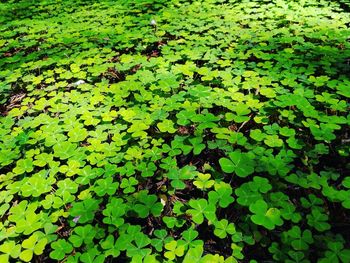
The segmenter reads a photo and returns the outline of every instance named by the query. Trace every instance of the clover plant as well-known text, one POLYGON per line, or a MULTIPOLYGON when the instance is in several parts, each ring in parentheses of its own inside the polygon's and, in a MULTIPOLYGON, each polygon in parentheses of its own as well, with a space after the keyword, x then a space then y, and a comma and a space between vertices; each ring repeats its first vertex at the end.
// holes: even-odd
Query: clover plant
POLYGON ((238 262, 350 262, 348 223, 350 204, 350 137, 349 22, 349 1, 284 0, 120 1, 65 0, 27 1, 8 0, 0 4, 0 262, 159 262, 233 263, 238 262))

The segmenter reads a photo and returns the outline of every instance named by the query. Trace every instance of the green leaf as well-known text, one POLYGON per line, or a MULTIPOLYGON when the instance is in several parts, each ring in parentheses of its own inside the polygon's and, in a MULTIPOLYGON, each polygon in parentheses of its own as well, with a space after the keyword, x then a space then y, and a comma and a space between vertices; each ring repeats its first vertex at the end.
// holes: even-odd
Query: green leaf
POLYGON ((72 203, 74 204, 70 210, 70 215, 77 218, 77 222, 81 223, 82 224, 90 221, 94 218, 94 214, 95 212, 98 208, 101 201, 99 200, 91 199, 93 200, 88 199, 81 202, 72 203))
POLYGON ((21 250, 21 245, 15 243, 15 241, 6 241, 1 245, 0 246, 0 252, 1 252, 12 258, 18 258, 20 254, 21 250))
POLYGON ((214 223, 215 228, 214 233, 215 235, 222 239, 226 237, 228 233, 230 235, 231 235, 235 233, 236 231, 235 227, 233 223, 229 223, 228 220, 224 219, 217 221, 214 223))
POLYGON ((229 153, 229 155, 230 159, 226 158, 223 158, 219 159, 219 162, 221 167, 224 172, 229 173, 235 172, 239 177, 246 177, 254 172, 254 166, 255 166, 254 162, 250 157, 249 155, 245 153, 241 153, 240 149, 229 153))
POLYGON ((232 187, 228 184, 224 182, 222 182, 214 184, 215 191, 211 191, 208 193, 209 203, 214 204, 216 204, 218 202, 220 207, 224 208, 228 207, 232 202, 233 204, 234 199, 232 196, 232 187))
POLYGON ((170 242, 171 237, 167 237, 167 231, 163 229, 158 229, 154 231, 154 234, 157 238, 152 239, 151 242, 152 246, 159 252, 161 252, 163 249, 164 244, 170 242))
POLYGON ((118 182, 114 182, 113 184, 113 178, 111 177, 107 177, 109 178, 100 179, 96 181, 96 185, 94 188, 95 193, 100 197, 101 197, 107 194, 108 195, 113 195, 117 191, 119 184, 118 182))
POLYGON ((262 133, 262 131, 258 129, 253 129, 255 130, 251 130, 250 133, 250 137, 256 141, 260 142, 261 141, 266 137, 265 133, 262 133))
POLYGON ((71 253, 73 249, 73 247, 70 243, 65 240, 61 239, 60 239, 56 241, 52 243, 51 242, 51 247, 53 250, 50 254, 50 258, 57 260, 62 260, 65 256, 67 254, 71 253))
POLYGON ((74 128, 68 132, 69 139, 67 140, 70 142, 80 142, 84 141, 87 137, 88 135, 88 131, 84 128, 74 128))
POLYGON ((13 170, 14 173, 18 175, 22 174, 27 172, 28 173, 33 171, 34 169, 33 163, 32 159, 22 159, 18 161, 17 160, 16 166, 13 170))
POLYGON ((276 208, 268 208, 268 206, 266 202, 262 200, 259 200, 249 206, 249 210, 255 214, 251 217, 251 219, 255 224, 264 226, 266 228, 270 230, 274 229, 276 225, 280 227, 283 223, 283 221, 280 217, 280 211, 276 208))
POLYGON ((138 213, 139 217, 144 218, 145 218, 150 214, 148 213, 152 213, 152 215, 156 217, 160 216, 163 206, 160 202, 157 202, 158 199, 156 195, 148 195, 146 190, 138 193, 137 198, 141 204, 136 204, 134 210, 138 213))
POLYGON ((158 129, 162 132, 164 133, 168 132, 169 133, 175 133, 177 131, 174 127, 174 123, 170 120, 165 120, 157 124, 158 129))
POLYGON ((24 240, 22 243, 22 247, 23 249, 19 256, 22 261, 29 262, 32 258, 34 253, 36 255, 41 255, 43 252, 48 241, 46 238, 40 237, 38 232, 34 232, 29 238, 24 240))
POLYGON ((180 241, 176 241, 174 240, 165 244, 165 249, 167 250, 164 254, 165 257, 170 260, 174 260, 177 257, 181 257, 184 255, 185 247, 180 241))
POLYGON ((201 262, 201 260, 203 252, 203 246, 198 245, 200 246, 193 247, 189 249, 184 258, 183 263, 197 263, 201 262))
POLYGON ((87 245, 94 243, 93 242, 93 240, 96 234, 96 229, 95 231, 94 227, 89 224, 88 224, 84 226, 79 226, 75 228, 74 229, 73 236, 72 234, 69 238, 69 240, 73 245, 75 247, 80 247, 83 243, 87 245))
POLYGON ((54 154, 54 156, 59 158, 63 160, 67 159, 73 156, 77 147, 77 145, 69 142, 59 142, 53 146, 54 154))
POLYGON ((214 205, 212 204, 208 204, 207 200, 203 199, 199 199, 197 200, 191 199, 189 202, 190 207, 193 209, 189 209, 185 212, 192 216, 192 221, 196 223, 197 224, 201 224, 204 220, 204 216, 210 221, 215 221, 216 217, 216 213, 215 215, 216 210, 214 205))
POLYGON ((266 140, 265 138, 264 143, 270 147, 282 147, 283 145, 283 140, 279 139, 280 138, 276 135, 266 135, 266 140))
POLYGON ((123 187, 123 191, 125 194, 132 193, 137 189, 133 186, 136 186, 138 184, 138 180, 133 177, 129 177, 131 178, 123 178, 121 183, 120 186, 122 189, 123 187))
POLYGON ((193 183, 196 187, 202 190, 205 190, 210 188, 214 185, 215 181, 214 180, 210 180, 211 176, 210 174, 206 174, 198 173, 197 176, 197 178, 193 183))
POLYGON ((90 248, 87 252, 83 253, 80 257, 81 262, 86 263, 103 263, 105 259, 104 255, 101 255, 101 252, 96 249, 98 248, 90 248))

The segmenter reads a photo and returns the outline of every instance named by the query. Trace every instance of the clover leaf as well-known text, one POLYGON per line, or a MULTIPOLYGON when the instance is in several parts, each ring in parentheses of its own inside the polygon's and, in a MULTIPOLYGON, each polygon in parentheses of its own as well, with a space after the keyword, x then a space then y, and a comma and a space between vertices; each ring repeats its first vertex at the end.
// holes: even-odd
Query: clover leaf
POLYGON ((196 187, 202 190, 205 190, 212 187, 213 186, 215 182, 214 180, 210 180, 211 176, 210 174, 197 173, 197 178, 193 183, 196 187))
POLYGON ((33 163, 32 159, 19 159, 21 160, 17 161, 16 166, 13 170, 14 173, 18 175, 22 174, 26 172, 28 173, 33 171, 34 169, 33 163))
POLYGON ((174 260, 177 257, 182 257, 184 254, 185 250, 185 246, 181 240, 177 241, 175 240, 173 240, 165 244, 165 249, 167 250, 164 254, 165 257, 170 260, 174 260))
POLYGON ((237 201, 240 205, 247 206, 261 199, 262 195, 257 191, 252 190, 249 183, 245 183, 235 190, 235 194, 238 196, 237 201))
POLYGON ((20 259, 26 262, 30 262, 33 258, 33 254, 37 255, 41 255, 43 252, 48 241, 47 239, 43 237, 37 232, 34 232, 29 238, 25 239, 22 243, 22 247, 23 249, 19 256, 20 259))
POLYGON ((80 259, 81 262, 86 263, 102 263, 106 260, 105 259, 104 255, 101 255, 101 252, 95 247, 88 249, 85 253, 81 254, 80 259))
POLYGON ((130 257, 137 257, 137 256, 142 258, 146 256, 147 255, 151 254, 151 249, 146 247, 151 243, 151 241, 148 237, 148 236, 142 233, 137 233, 135 236, 134 241, 127 249, 127 255, 130 257))
POLYGON ((199 137, 193 137, 195 138, 190 138, 189 140, 192 145, 193 149, 194 156, 195 155, 199 155, 206 147, 206 145, 201 142, 203 142, 203 138, 199 137))
POLYGON ((174 227, 178 228, 183 226, 186 222, 184 219, 180 218, 166 216, 165 215, 162 219, 164 223, 165 223, 168 228, 174 228, 174 227))
POLYGON ((163 121, 157 124, 158 129, 162 132, 175 133, 177 131, 174 127, 174 123, 170 120, 163 120, 163 121))
POLYGON ((222 219, 222 220, 214 222, 215 229, 214 232, 215 235, 222 239, 226 237, 228 233, 230 235, 231 235, 235 233, 236 231, 235 227, 233 223, 229 223, 228 220, 224 219, 222 219))
POLYGON ((9 258, 18 258, 20 254, 21 250, 21 246, 20 244, 16 244, 15 241, 11 240, 13 241, 6 241, 2 244, 0 246, 0 252, 4 253, 2 254, 0 254, 0 259, 4 262, 9 262, 9 258))
POLYGON ((146 162, 142 162, 137 168, 140 172, 141 170, 141 176, 146 178, 147 177, 152 177, 157 169, 157 167, 153 162, 149 162, 148 165, 146 162))
POLYGON ((335 262, 344 262, 349 262, 350 258, 350 249, 344 249, 344 246, 342 242, 336 241, 331 241, 327 243, 328 250, 325 253, 325 257, 319 260, 318 262, 322 263, 335 262))
POLYGON ((249 210, 255 214, 251 216, 251 220, 257 225, 261 225, 270 230, 274 229, 276 225, 280 227, 283 223, 283 221, 280 217, 280 211, 276 208, 268 208, 268 206, 266 202, 262 200, 259 200, 249 206, 249 210))
POLYGON ((58 260, 62 260, 65 256, 67 254, 71 253, 73 249, 73 247, 70 243, 65 240, 61 239, 60 239, 56 241, 52 243, 51 242, 51 247, 53 250, 54 251, 50 252, 50 257, 53 259, 58 260))
POLYGON ((76 127, 76 128, 71 129, 68 133, 69 138, 68 141, 73 143, 80 142, 84 141, 88 136, 88 131, 84 128, 80 128, 76 127))
POLYGON ((113 183, 113 178, 111 177, 107 177, 109 178, 99 179, 97 180, 95 184, 94 190, 97 195, 97 196, 101 197, 107 194, 109 195, 113 195, 117 190, 119 185, 118 181, 113 183))
POLYGON ((54 156, 59 158, 63 160, 67 159, 73 156, 78 145, 65 141, 57 143, 53 146, 54 153, 54 156))
POLYGON ((247 153, 243 153, 239 150, 235 150, 237 151, 231 152, 229 154, 230 159, 226 158, 222 158, 218 160, 222 169, 225 173, 230 173, 234 172, 240 177, 246 177, 254 172, 254 169, 255 163, 247 153))
POLYGON ((69 240, 73 245, 75 247, 80 247, 83 243, 88 245, 92 243, 95 236, 96 235, 96 231, 92 225, 88 224, 87 225, 75 227, 73 233, 69 238, 69 240))
POLYGON ((263 134, 261 130, 257 129, 254 129, 250 131, 250 137, 256 141, 260 142, 261 141, 265 138, 266 135, 264 133, 263 134))
POLYGON ((303 233, 299 227, 300 226, 294 226, 288 231, 283 233, 284 235, 283 234, 284 239, 291 243, 292 247, 296 250, 308 250, 309 248, 309 244, 312 244, 314 240, 313 239, 312 234, 310 230, 304 230, 303 233))
POLYGON ((142 204, 136 204, 134 210, 138 213, 139 217, 144 218, 146 218, 149 214, 150 213, 156 217, 160 215, 163 208, 163 206, 161 202, 157 202, 158 199, 156 195, 148 195, 146 190, 138 193, 137 197, 138 201, 142 204))
POLYGON ((159 252, 161 252, 163 249, 164 244, 170 242, 172 238, 167 236, 168 234, 166 230, 162 229, 158 229, 154 231, 154 236, 157 238, 153 238, 151 241, 152 246, 159 252))
POLYGON ((113 225, 117 227, 121 226, 124 222, 124 220, 122 216, 126 213, 127 209, 126 205, 123 201, 123 199, 119 198, 112 197, 111 199, 106 206, 106 207, 102 212, 102 214, 106 217, 102 218, 104 223, 113 225))
POLYGON ((283 140, 279 139, 280 138, 276 135, 266 135, 266 139, 265 137, 264 143, 270 147, 282 147, 283 143, 283 140))
POLYGON ((99 200, 94 199, 90 200, 88 199, 83 201, 74 203, 73 204, 72 208, 70 210, 70 215, 77 218, 77 221, 82 224, 91 221, 94 217, 95 212, 98 208, 101 201, 99 200))
POLYGON ((102 240, 101 240, 100 244, 102 249, 103 249, 106 256, 110 256, 117 257, 120 255, 120 250, 117 246, 114 239, 113 235, 109 235, 106 239, 102 240))
POLYGON ((331 226, 330 225, 327 221, 328 221, 328 216, 322 212, 319 208, 315 207, 313 209, 312 207, 311 213, 306 216, 308 224, 313 227, 317 230, 321 232, 328 230, 331 226))
POLYGON ((123 192, 126 194, 134 192, 137 189, 133 186, 136 186, 138 184, 138 180, 133 177, 129 177, 131 178, 123 178, 121 183, 120 186, 122 189, 123 187, 123 192))
POLYGON ((184 189, 186 186, 187 185, 183 182, 184 180, 193 179, 197 173, 195 167, 190 165, 187 165, 180 169, 173 169, 168 172, 167 175, 168 178, 171 179, 171 185, 176 189, 184 189))
POLYGON ((196 200, 192 199, 189 202, 190 207, 192 207, 192 209, 187 209, 186 213, 192 216, 192 221, 196 223, 196 224, 200 224, 204 222, 204 217, 211 221, 215 221, 216 217, 216 213, 215 215, 216 210, 215 206, 212 204, 208 203, 206 199, 200 199, 196 200))
POLYGON ((199 234, 198 235, 198 231, 194 230, 193 227, 190 227, 190 228, 182 232, 182 236, 185 242, 184 244, 186 249, 189 247, 192 248, 198 246, 203 246, 203 241, 201 240, 196 240, 199 234))
POLYGON ((232 202, 233 204, 234 199, 232 196, 232 191, 233 193, 232 187, 228 184, 224 182, 219 182, 221 183, 215 183, 214 185, 215 191, 211 191, 208 193, 208 197, 209 203, 214 204, 218 203, 220 207, 224 208, 228 207, 232 202))

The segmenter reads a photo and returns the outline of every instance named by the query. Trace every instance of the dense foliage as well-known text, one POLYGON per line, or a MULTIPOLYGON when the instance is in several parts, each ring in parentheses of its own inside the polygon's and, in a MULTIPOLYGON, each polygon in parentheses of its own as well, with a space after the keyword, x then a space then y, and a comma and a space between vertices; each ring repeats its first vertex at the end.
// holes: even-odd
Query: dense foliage
POLYGON ((350 136, 349 124, 350 72, 349 14, 343 10, 347 5, 325 0, 296 1, 282 0, 120 1, 56 0, 34 1, 25 0, 0 2, 0 189, 0 262, 26 261, 46 262, 53 261, 80 262, 289 262, 350 262, 350 176, 349 172, 350 136))

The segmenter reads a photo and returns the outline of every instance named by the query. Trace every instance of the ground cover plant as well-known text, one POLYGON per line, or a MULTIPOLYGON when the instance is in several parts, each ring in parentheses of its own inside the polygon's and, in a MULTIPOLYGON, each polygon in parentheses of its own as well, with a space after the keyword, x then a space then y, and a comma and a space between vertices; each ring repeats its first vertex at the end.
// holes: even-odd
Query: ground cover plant
POLYGON ((149 0, 119 1, 66 0, 10 1, 0 3, 0 258, 0 262, 209 262, 350 262, 350 183, 349 162, 350 146, 349 113, 350 81, 349 4, 345 1, 230 0, 172 1, 149 0))

